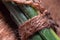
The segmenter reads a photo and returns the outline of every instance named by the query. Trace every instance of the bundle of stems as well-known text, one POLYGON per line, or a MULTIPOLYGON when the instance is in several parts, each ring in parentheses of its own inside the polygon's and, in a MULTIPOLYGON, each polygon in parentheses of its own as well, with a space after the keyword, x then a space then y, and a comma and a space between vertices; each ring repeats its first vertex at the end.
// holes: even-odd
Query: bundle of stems
MULTIPOLYGON (((39 34, 43 39, 41 40, 60 40, 60 39, 57 35, 53 30, 52 28, 45 28, 37 33, 39 33, 39 34)), ((20 8, 25 14, 29 16, 29 18, 31 18, 37 15, 38 15, 37 11, 32 7, 28 5, 24 5, 21 7, 20 5, 20 8), (22 8, 23 8, 23 9, 22 10, 22 8)), ((33 37, 32 38, 35 40, 33 37)))
MULTIPOLYGON (((12 18, 17 25, 19 25, 23 23, 29 19, 37 15, 38 15, 36 10, 32 7, 28 5, 24 5, 20 6, 19 7, 12 2, 10 3, 4 3, 6 7, 7 7, 10 12, 10 14, 11 14, 13 18, 12 18)), ((45 28, 43 29, 31 37, 30 40, 60 40, 60 39, 57 35, 53 30, 52 28, 45 28)))

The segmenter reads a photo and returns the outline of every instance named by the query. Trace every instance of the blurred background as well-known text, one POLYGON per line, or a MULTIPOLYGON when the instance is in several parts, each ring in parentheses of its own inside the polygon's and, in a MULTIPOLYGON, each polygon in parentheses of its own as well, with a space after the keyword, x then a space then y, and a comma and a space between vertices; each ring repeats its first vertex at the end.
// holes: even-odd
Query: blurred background
POLYGON ((48 9, 48 10, 51 14, 54 20, 60 25, 60 0, 41 0, 43 5, 46 6, 44 7, 48 9))

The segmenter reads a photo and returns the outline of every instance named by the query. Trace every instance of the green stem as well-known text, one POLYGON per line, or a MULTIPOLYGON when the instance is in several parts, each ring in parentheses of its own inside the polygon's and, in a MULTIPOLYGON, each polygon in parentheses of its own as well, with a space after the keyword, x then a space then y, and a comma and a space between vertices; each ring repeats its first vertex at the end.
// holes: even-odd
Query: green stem
MULTIPOLYGON (((42 37, 44 40, 57 40, 58 37, 59 40, 59 38, 54 32, 53 30, 47 29, 42 29, 44 30, 37 32, 44 37, 42 37), (52 34, 54 33, 54 35, 52 34), (57 37, 55 37, 56 35, 57 37), (46 30, 46 31, 45 32, 45 30, 46 30), (41 32, 42 32, 42 33, 41 34, 41 32), (44 38, 45 38, 46 39, 44 39, 44 38)), ((27 14, 29 14, 27 15, 31 18, 37 15, 37 11, 35 11, 32 7, 24 5, 25 6, 21 7, 25 9, 23 11, 27 14), (33 10, 34 10, 34 11, 33 12, 33 10)))
POLYGON ((56 33, 54 32, 52 28, 50 28, 51 33, 53 34, 56 39, 56 40, 60 40, 60 39, 56 33))
MULTIPOLYGON (((19 25, 26 21, 27 19, 23 13, 21 12, 22 11, 17 8, 15 7, 17 6, 10 4, 12 3, 4 3, 5 5, 8 9, 9 10, 13 20, 15 21, 17 25, 19 25)), ((33 39, 38 39, 39 37, 39 40, 41 39, 39 35, 36 35, 31 39, 35 40, 33 39)))
MULTIPOLYGON (((47 28, 40 31, 38 32, 39 34, 37 35, 36 33, 31 39, 31 40, 42 40, 42 38, 43 38, 44 40, 59 40, 60 38, 54 32, 52 29, 48 29, 47 28), (42 36, 39 36, 42 35, 42 36), (39 34, 41 34, 39 35, 39 34), (41 38, 41 37, 43 37, 41 38)), ((7 8, 8 8, 15 20, 16 19, 17 24, 19 25, 20 24, 26 21, 26 20, 29 20, 24 15, 22 12, 20 12, 21 10, 19 11, 19 9, 12 7, 13 6, 7 3, 5 4, 7 6, 8 5, 8 7, 7 8), (13 9, 15 10, 13 11, 13 9), (7 5, 6 4, 7 4, 7 5), (11 9, 10 9, 11 8, 11 9), (13 12, 12 11, 13 11, 13 12), (16 12, 17 11, 17 12, 16 12), (15 14, 14 13, 15 13, 15 14)), ((37 15, 38 15, 36 10, 35 10, 31 7, 30 6, 25 6, 25 5, 21 8, 25 10, 22 10, 26 15, 28 15, 29 19, 37 15)))

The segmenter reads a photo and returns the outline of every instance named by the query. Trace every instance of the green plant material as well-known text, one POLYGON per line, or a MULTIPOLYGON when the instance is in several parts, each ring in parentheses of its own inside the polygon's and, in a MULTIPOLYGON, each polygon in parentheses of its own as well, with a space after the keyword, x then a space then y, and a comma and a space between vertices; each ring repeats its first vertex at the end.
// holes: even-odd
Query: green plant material
POLYGON ((20 8, 27 16, 28 14, 29 19, 37 15, 38 15, 36 10, 33 9, 35 8, 31 8, 31 7, 27 5, 24 5, 20 6, 20 8))
MULTIPOLYGON (((44 40, 56 40, 59 39, 60 40, 59 37, 54 32, 54 31, 50 29, 47 29, 47 28, 44 29, 40 31, 39 32, 40 35, 42 35, 42 37, 44 40)), ((32 9, 32 7, 29 6, 25 6, 25 5, 23 7, 25 11, 24 11, 27 14, 27 12, 29 17, 31 17, 31 18, 37 15, 37 12, 36 11, 35 12, 33 12, 34 9, 32 9), (36 14, 35 13, 36 12, 36 14), (31 10, 31 11, 30 10, 31 10), (29 11, 30 11, 30 12, 29 11), (31 12, 32 12, 32 13, 31 12), (33 15, 33 16, 32 16, 33 15)), ((32 40, 34 39, 34 37, 37 37, 37 40, 39 40, 38 37, 35 35, 32 38, 32 40)))
POLYGON ((38 33, 42 36, 42 38, 45 40, 57 40, 57 37, 54 36, 55 33, 53 33, 54 31, 49 28, 50 29, 46 28, 42 30, 38 33), (52 33, 52 31, 53 31, 53 32, 52 33))
POLYGON ((29 39, 32 40, 41 40, 43 39, 39 36, 38 35, 40 34, 36 34, 34 35, 29 39))
MULTIPOLYGON (((25 15, 21 12, 21 10, 19 10, 15 4, 12 4, 12 3, 4 3, 10 12, 10 14, 12 16, 12 18, 19 25, 19 24, 22 24, 24 22, 28 19, 25 17, 25 15)), ((36 38, 36 40, 39 39, 39 40, 42 40, 39 35, 35 35, 35 37, 32 38, 32 39, 35 39, 36 38)), ((33 9, 33 13, 35 13, 33 9)), ((32 15, 33 16, 37 14, 32 15)), ((31 16, 31 15, 30 16, 31 16)))
MULTIPOLYGON (((32 17, 36 16, 37 14, 36 13, 35 10, 33 10, 33 8, 30 7, 28 7, 30 9, 29 11, 28 10, 26 12, 28 11, 29 14, 28 14, 28 17, 30 15, 30 18, 31 18, 31 15, 32 15, 32 17), (33 15, 31 14, 30 13, 33 13, 33 15), (31 8, 31 9, 30 8, 31 8), (32 12, 31 12, 32 11, 32 12), (29 12, 30 12, 30 13, 29 12)), ((22 23, 25 22, 26 20, 28 20, 24 15, 22 15, 23 13, 17 13, 16 15, 17 15, 18 18, 22 18, 22 19, 19 20, 24 20, 22 23), (22 17, 23 17, 23 18, 22 17)), ((42 40, 42 38, 39 35, 35 35, 32 37, 32 40, 37 40, 38 39, 38 40, 42 40)), ((15 8, 17 11, 20 11, 17 8, 15 8)))
POLYGON ((56 32, 52 31, 54 30, 50 28, 50 31, 57 40, 60 40, 60 39, 57 34, 54 33, 56 32))
POLYGON ((22 12, 17 8, 14 9, 18 12, 16 13, 15 14, 19 20, 23 23, 28 20, 22 12))
MULTIPOLYGON (((48 29, 47 28, 40 31, 39 31, 39 34, 38 35, 36 34, 34 36, 32 36, 31 40, 42 40, 42 38, 45 40, 60 40, 59 37, 54 32, 52 29, 48 29), (40 35, 43 35, 40 37, 40 35), (41 38, 41 37, 43 37, 41 38), (40 34, 40 35, 39 35, 40 34)), ((8 5, 8 7, 7 7, 12 14, 15 20, 16 19, 17 23, 19 24, 25 22, 28 19, 23 15, 23 13, 20 12, 21 10, 20 11, 18 9, 15 9, 15 7, 12 8, 10 8, 11 7, 13 6, 7 3, 5 4, 6 6, 8 5), (14 9, 15 11, 12 10, 14 9), (16 12, 16 11, 18 11, 16 12), (6 4, 7 4, 7 5, 6 4), (9 7, 9 8, 8 7, 9 7), (13 12, 12 11, 13 11, 13 12), (15 13, 15 14, 14 14, 15 13)), ((32 7, 29 6, 25 6, 25 5, 21 8, 24 9, 23 12, 25 12, 26 15, 28 15, 29 18, 35 17, 34 16, 39 15, 37 14, 37 11, 35 11, 32 7)))
MULTIPOLYGON (((29 6, 24 6, 26 5, 22 6, 23 7, 20 6, 21 11, 22 9, 24 13, 25 11, 26 15, 28 15, 29 19, 39 14, 37 14, 37 11, 36 11, 32 8, 29 6)), ((34 35, 29 39, 32 40, 42 40, 42 39, 38 33, 38 35, 36 34, 34 35)))
POLYGON ((15 21, 17 25, 19 25, 25 22, 27 19, 23 13, 21 11, 15 4, 10 2, 8 3, 4 2, 5 6, 7 7, 10 12, 10 16, 11 15, 13 20, 15 21))
POLYGON ((53 30, 52 28, 46 28, 42 30, 39 32, 39 33, 44 40, 60 40, 60 39, 57 35, 53 30))

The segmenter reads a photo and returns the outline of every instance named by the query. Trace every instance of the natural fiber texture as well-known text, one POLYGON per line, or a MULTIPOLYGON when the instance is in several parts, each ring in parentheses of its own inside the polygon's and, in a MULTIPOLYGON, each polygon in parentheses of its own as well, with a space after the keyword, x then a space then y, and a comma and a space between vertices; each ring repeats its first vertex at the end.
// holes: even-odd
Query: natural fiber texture
POLYGON ((36 16, 31 19, 30 19, 24 23, 24 24, 19 27, 19 33, 21 37, 21 40, 27 40, 28 37, 32 35, 36 32, 46 27, 50 27, 50 25, 51 25, 49 20, 46 16, 46 14, 41 14, 37 16, 36 16))
MULTIPOLYGON (((41 7, 40 1, 36 0, 38 1, 34 0, 34 2, 30 4, 29 2, 27 3, 28 2, 25 3, 23 0, 23 4, 28 4, 34 6, 32 7, 37 8, 35 9, 42 13, 41 15, 36 16, 31 19, 30 19, 24 23, 24 24, 19 27, 19 33, 21 37, 21 40, 27 40, 28 37, 32 35, 36 32, 46 27, 50 27, 50 25, 53 29, 56 25, 55 23, 50 17, 48 13, 48 15, 44 13, 45 9, 42 5, 41 7), (34 5, 37 4, 39 5, 34 5), (55 25, 55 26, 54 27, 54 25, 55 25)), ((18 2, 16 3, 20 4, 22 3, 18 2)), ((47 13, 47 12, 46 11, 46 13, 47 13)))

